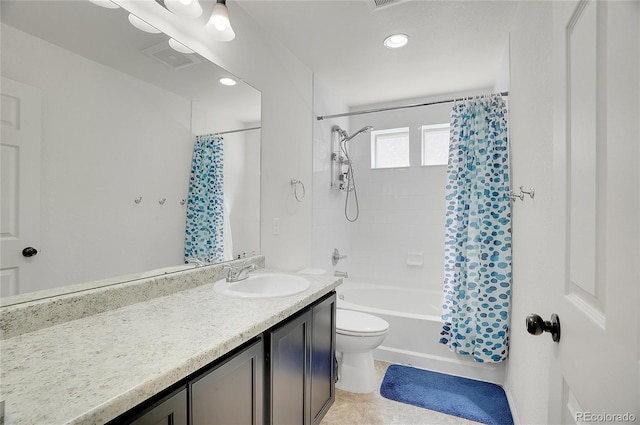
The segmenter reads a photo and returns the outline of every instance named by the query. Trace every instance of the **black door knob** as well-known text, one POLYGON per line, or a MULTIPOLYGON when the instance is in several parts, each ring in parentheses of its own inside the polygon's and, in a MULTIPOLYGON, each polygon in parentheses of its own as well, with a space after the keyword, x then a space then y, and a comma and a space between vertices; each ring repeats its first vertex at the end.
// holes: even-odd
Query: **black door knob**
POLYGON ((38 252, 35 248, 31 247, 27 247, 22 250, 22 255, 25 257, 31 257, 35 256, 38 252))
POLYGON ((533 335, 539 335, 545 332, 551 333, 553 341, 558 342, 560 339, 560 323, 558 315, 554 313, 551 317, 551 321, 544 321, 539 315, 535 314, 531 314, 526 317, 526 327, 528 332, 533 335))

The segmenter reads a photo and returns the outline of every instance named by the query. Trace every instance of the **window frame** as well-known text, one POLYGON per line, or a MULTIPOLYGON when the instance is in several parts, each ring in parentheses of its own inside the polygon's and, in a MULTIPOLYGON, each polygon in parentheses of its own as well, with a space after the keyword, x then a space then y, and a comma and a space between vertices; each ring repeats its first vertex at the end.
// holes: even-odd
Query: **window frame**
MULTIPOLYGON (((444 129, 448 129, 450 135, 450 123, 441 123, 439 124, 422 125, 420 128, 421 134, 421 152, 420 163, 422 167, 432 167, 447 166, 449 161, 442 163, 433 163, 429 164, 425 163, 425 134, 439 132, 444 129)), ((447 146, 450 144, 450 136, 448 139, 447 146)))
POLYGON ((370 157, 370 168, 373 170, 394 169, 411 168, 411 154, 410 131, 410 127, 399 127, 390 129, 376 130, 371 132, 370 146, 371 150, 370 157), (407 161, 406 165, 382 166, 376 166, 376 160, 378 151, 377 140, 378 136, 392 135, 395 134, 406 136, 407 150, 407 161))

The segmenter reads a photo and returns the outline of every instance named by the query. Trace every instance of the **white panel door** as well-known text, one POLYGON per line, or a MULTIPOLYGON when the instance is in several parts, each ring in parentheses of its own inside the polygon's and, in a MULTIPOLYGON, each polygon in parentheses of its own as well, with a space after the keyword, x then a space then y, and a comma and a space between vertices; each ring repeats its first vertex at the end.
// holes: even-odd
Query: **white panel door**
POLYGON ((557 227, 551 233, 554 241, 564 245, 564 258, 549 258, 559 265, 551 301, 557 309, 561 324, 561 338, 553 353, 549 397, 549 422, 566 424, 596 422, 607 423, 640 422, 638 319, 640 271, 640 176, 639 172, 640 90, 640 1, 581 1, 553 2, 554 79, 554 179, 557 192, 557 227))
POLYGON ((8 296, 31 291, 38 289, 34 278, 37 256, 25 257, 22 251, 28 247, 39 249, 40 226, 40 159, 41 127, 41 96, 38 89, 3 77, 1 81, 1 136, 0 169, 1 176, 0 201, 0 296, 8 296))

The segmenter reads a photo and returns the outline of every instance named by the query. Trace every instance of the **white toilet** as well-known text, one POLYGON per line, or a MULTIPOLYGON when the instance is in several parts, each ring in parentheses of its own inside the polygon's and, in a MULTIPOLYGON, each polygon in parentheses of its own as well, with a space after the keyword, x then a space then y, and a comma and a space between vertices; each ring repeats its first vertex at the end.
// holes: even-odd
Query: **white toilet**
POLYGON ((384 340, 389 328, 388 322, 370 314, 338 308, 336 312, 336 332, 337 336, 336 347, 338 362, 338 381, 335 386, 342 390, 355 393, 367 393, 372 392, 378 387, 372 351, 380 345, 384 340))

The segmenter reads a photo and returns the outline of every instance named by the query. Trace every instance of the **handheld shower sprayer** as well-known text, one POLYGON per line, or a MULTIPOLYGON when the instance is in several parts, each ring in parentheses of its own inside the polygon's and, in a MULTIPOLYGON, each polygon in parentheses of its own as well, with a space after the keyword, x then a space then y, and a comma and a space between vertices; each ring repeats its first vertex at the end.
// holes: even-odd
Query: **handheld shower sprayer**
POLYGON ((349 141, 358 135, 362 133, 368 132, 372 130, 374 128, 371 126, 365 126, 350 136, 345 131, 338 127, 337 126, 337 131, 338 131, 342 138, 341 143, 345 143, 349 141))
POLYGON ((368 132, 372 130, 373 126, 366 126, 351 135, 336 125, 332 130, 339 135, 338 146, 339 144, 338 152, 334 152, 332 155, 333 164, 337 164, 338 175, 333 177, 338 179, 338 184, 331 184, 335 189, 346 190, 345 207, 345 218, 350 222, 355 222, 359 216, 359 206, 352 163, 349 157, 349 153, 347 149, 346 143, 355 137, 362 133, 368 132), (351 190, 354 192, 355 206, 355 215, 352 219, 348 213, 348 204, 351 190), (346 173, 342 169, 342 165, 346 165, 346 173), (341 155, 339 151, 343 152, 341 155))

